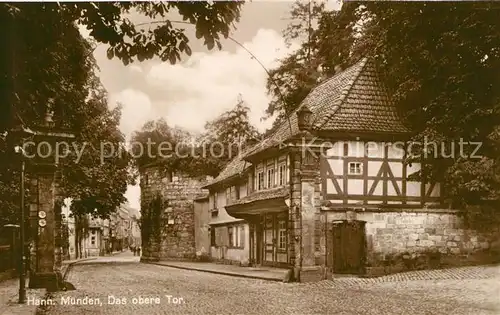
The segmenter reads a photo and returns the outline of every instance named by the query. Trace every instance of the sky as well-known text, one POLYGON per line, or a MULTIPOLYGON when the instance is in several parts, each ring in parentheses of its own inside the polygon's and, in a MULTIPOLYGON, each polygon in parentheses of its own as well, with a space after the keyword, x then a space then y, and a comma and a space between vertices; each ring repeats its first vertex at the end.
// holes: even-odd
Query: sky
MULTIPOLYGON (((261 121, 270 99, 266 91, 267 73, 250 54, 230 40, 223 40, 221 50, 208 51, 194 35, 194 30, 189 26, 184 26, 193 52, 191 56, 183 55, 181 62, 175 65, 156 59, 140 62, 135 62, 127 66, 117 59, 109 60, 106 55, 107 46, 103 45, 97 46, 94 53, 99 69, 98 75, 109 94, 109 104, 112 109, 119 102, 123 106, 120 128, 128 140, 134 130, 139 130, 146 121, 164 118, 169 125, 181 127, 193 132, 202 132, 206 122, 214 119, 219 115, 235 106, 239 93, 250 108, 250 120, 261 132, 272 125, 272 119, 261 121)), ((293 1, 268 1, 248 2, 243 5, 240 21, 230 36, 240 43, 254 55, 269 70, 279 66, 279 60, 285 57, 298 47, 298 43, 293 43, 289 48, 285 43, 282 32, 290 21, 289 12, 293 1)), ((126 195, 130 206, 140 210, 140 188, 136 186, 129 186, 126 195)), ((130 20, 139 23, 149 21, 144 17, 131 15, 130 20)), ((328 0, 327 8, 334 9, 340 7, 336 0, 328 0)), ((85 36, 89 33, 82 29, 85 36)))

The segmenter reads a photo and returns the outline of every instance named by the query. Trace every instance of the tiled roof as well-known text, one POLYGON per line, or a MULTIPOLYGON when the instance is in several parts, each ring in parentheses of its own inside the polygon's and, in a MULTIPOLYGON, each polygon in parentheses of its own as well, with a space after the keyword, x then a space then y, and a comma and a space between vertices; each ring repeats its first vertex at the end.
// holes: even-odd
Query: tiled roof
POLYGON ((289 194, 289 186, 284 186, 286 187, 281 187, 265 190, 253 192, 253 193, 230 204, 229 206, 237 205, 246 204, 257 201, 270 199, 283 197, 283 198, 288 196, 289 194))
POLYGON ((388 91, 381 83, 374 65, 369 59, 365 58, 357 63, 327 80, 313 89, 294 112, 289 116, 289 120, 284 122, 272 135, 264 140, 246 155, 248 156, 277 145, 300 133, 297 120, 297 111, 306 105, 312 112, 313 131, 351 132, 374 133, 407 133, 411 131, 403 125, 394 103, 391 99, 388 91))
POLYGON ((207 193, 203 193, 198 196, 197 196, 192 200, 199 201, 204 200, 209 198, 209 194, 207 193))
POLYGON ((216 178, 209 182, 204 186, 205 188, 221 182, 233 176, 237 175, 246 170, 252 165, 248 162, 244 161, 243 158, 249 150, 247 149, 242 152, 237 156, 230 161, 216 178))

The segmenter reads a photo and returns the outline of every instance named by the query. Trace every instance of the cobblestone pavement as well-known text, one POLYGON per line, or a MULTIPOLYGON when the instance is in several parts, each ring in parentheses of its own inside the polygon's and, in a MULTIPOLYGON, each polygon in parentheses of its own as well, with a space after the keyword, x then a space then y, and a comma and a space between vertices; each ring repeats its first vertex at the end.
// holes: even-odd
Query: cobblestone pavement
MULTIPOLYGON (((32 305, 22 304, 18 304, 19 290, 19 279, 11 279, 0 282, 0 315, 33 314, 36 310, 36 306, 32 305)), ((38 298, 43 298, 45 290, 39 289, 31 289, 27 288, 26 290, 27 296, 30 296, 38 298)))
POLYGON ((434 273, 409 273, 405 276, 428 278, 423 280, 413 280, 403 281, 401 274, 399 281, 389 281, 389 277, 374 279, 353 279, 345 278, 306 284, 289 284, 240 278, 138 263, 133 261, 110 262, 97 264, 97 262, 75 265, 70 272, 67 280, 75 285, 78 290, 58 293, 52 296, 53 305, 40 309, 40 314, 145 314, 149 315, 162 314, 378 314, 500 314, 495 298, 498 294, 499 278, 488 278, 492 275, 497 276, 498 267, 486 267, 466 269, 461 270, 462 278, 454 280, 455 275, 443 276, 447 272, 435 273, 433 278, 447 278, 429 280, 434 273), (62 305, 62 299, 82 299, 86 297, 99 299, 96 305, 62 305), (145 305, 145 298, 159 298, 148 302, 154 304, 145 305))

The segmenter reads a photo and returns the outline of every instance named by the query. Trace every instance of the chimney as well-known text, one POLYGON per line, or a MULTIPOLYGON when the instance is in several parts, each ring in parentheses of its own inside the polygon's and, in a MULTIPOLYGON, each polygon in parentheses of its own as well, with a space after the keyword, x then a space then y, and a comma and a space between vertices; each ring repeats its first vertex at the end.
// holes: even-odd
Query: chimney
POLYGON ((255 138, 250 138, 248 139, 247 139, 245 143, 245 147, 250 147, 255 146, 258 142, 259 141, 255 138))
POLYGON ((54 126, 53 115, 54 117, 53 106, 54 101, 51 97, 48 101, 48 103, 45 116, 44 123, 46 127, 52 127, 54 126))
POLYGON ((311 122, 312 112, 307 106, 303 106, 297 113, 298 123, 298 127, 300 131, 304 131, 310 129, 311 125, 311 122))

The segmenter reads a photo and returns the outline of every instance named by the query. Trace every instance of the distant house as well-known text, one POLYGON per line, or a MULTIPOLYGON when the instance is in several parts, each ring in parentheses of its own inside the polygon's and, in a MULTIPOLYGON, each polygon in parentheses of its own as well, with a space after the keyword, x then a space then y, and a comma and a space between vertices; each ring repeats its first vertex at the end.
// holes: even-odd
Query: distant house
POLYGON ((136 209, 130 207, 126 207, 128 211, 129 217, 128 241, 129 246, 140 247, 141 245, 141 233, 139 224, 140 220, 140 212, 136 209))
MULTIPOLYGON (((89 215, 87 215, 88 228, 86 229, 86 233, 79 243, 81 253, 83 257, 96 256, 101 256, 106 255, 109 251, 110 246, 109 233, 109 220, 105 220, 97 218, 93 218, 89 215)), ((71 199, 69 198, 64 201, 61 213, 63 218, 62 222, 62 226, 66 231, 62 233, 66 237, 64 243, 68 246, 62 249, 64 259, 74 259, 77 257, 76 238, 76 232, 75 219, 71 214, 70 205, 71 207, 71 199)))
POLYGON ((111 248, 111 251, 121 251, 126 250, 130 246, 129 241, 129 237, 131 230, 131 220, 129 212, 130 208, 125 205, 121 205, 117 210, 110 215, 109 224, 109 236, 111 248))
POLYGON ((96 218, 90 218, 89 226, 88 235, 85 239, 85 243, 86 252, 88 256, 103 256, 108 253, 107 249, 109 248, 109 220, 105 220, 96 218))

